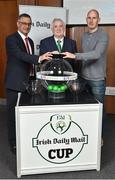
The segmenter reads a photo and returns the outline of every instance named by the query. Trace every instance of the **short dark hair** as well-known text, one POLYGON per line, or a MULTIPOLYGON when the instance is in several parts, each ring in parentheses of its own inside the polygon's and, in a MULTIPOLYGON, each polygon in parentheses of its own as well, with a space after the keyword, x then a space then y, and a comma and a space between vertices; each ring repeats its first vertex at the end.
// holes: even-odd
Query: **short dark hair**
POLYGON ((26 17, 31 19, 31 16, 29 14, 23 13, 22 15, 21 13, 18 17, 18 21, 19 20, 23 17, 26 17))

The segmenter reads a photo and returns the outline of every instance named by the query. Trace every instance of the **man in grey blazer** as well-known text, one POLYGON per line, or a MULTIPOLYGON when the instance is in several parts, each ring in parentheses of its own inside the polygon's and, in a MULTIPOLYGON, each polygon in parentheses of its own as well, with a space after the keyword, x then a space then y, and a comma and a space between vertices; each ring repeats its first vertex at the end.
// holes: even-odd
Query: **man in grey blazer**
POLYGON ((8 113, 8 135, 9 141, 11 148, 12 151, 15 151, 16 142, 15 127, 15 106, 17 101, 18 93, 18 92, 22 92, 26 90, 25 84, 29 83, 30 73, 30 65, 35 64, 37 64, 44 60, 48 60, 51 59, 51 53, 47 52, 41 56, 34 55, 34 44, 32 40, 28 36, 29 30, 30 32, 32 22, 31 17, 27 14, 20 14, 17 21, 17 25, 18 31, 10 35, 6 38, 6 43, 7 61, 6 72, 5 76, 6 92, 7 103, 8 113), (28 38, 28 45, 30 47, 27 49, 25 38, 28 38), (28 51, 29 48, 29 52, 28 51))
MULTIPOLYGON (((77 61, 82 61, 82 67, 79 82, 80 80, 81 88, 82 88, 87 86, 90 91, 94 96, 97 100, 104 104, 104 100, 106 85, 106 73, 107 55, 107 51, 109 40, 108 34, 101 29, 98 25, 100 21, 100 18, 99 13, 97 10, 93 9, 91 9, 87 14, 86 20, 88 28, 88 32, 84 32, 83 36, 82 37, 82 51, 81 53, 77 53, 73 54, 68 52, 64 52, 65 58, 71 58, 76 60, 77 61)), ((105 114, 104 112, 103 119, 103 123, 102 136, 103 136, 105 125, 105 114)))

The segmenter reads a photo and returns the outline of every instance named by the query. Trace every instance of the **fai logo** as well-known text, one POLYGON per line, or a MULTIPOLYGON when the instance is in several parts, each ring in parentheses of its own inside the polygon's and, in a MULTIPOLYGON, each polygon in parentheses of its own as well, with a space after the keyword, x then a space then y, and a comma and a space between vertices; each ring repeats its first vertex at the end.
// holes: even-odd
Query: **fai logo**
POLYGON ((47 161, 57 164, 66 163, 73 160, 75 158, 82 153, 84 145, 88 144, 88 135, 84 134, 84 133, 81 126, 76 123, 76 121, 72 120, 72 119, 71 115, 65 114, 55 114, 51 116, 49 122, 42 127, 41 128, 38 133, 36 137, 32 139, 32 147, 37 149, 39 155, 47 161))
POLYGON ((71 124, 71 116, 69 115, 64 115, 60 114, 62 115, 56 114, 54 115, 52 115, 50 119, 50 123, 51 127, 56 133, 61 134, 65 133, 67 131, 71 124))

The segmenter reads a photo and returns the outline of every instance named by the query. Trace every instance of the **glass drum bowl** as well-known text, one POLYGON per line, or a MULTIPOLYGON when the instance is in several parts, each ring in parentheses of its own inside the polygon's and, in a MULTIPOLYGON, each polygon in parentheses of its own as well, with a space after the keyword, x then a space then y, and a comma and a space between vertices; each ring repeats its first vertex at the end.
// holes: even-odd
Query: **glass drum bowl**
POLYGON ((74 73, 72 68, 69 62, 68 61, 63 59, 63 55, 59 54, 54 54, 53 57, 53 59, 48 61, 46 60, 41 66, 40 71, 36 73, 36 78, 41 80, 42 85, 47 89, 49 97, 52 98, 63 98, 65 94, 65 91, 71 86, 72 82, 76 80, 77 78, 77 73, 74 73))

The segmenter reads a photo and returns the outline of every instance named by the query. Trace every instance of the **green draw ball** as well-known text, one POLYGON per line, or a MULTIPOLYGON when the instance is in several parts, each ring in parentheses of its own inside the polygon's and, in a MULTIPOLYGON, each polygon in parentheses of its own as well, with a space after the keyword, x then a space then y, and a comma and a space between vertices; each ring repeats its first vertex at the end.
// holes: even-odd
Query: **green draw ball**
POLYGON ((48 90, 51 91, 53 90, 53 86, 52 85, 48 85, 48 90))
POLYGON ((58 92, 62 91, 61 90, 60 86, 59 88, 58 86, 58 92))
POLYGON ((64 85, 65 90, 67 90, 68 86, 67 88, 67 85, 64 85))
POLYGON ((59 84, 57 85, 51 84, 53 85, 48 85, 48 91, 57 92, 63 92, 67 90, 67 85, 63 84, 59 84))
POLYGON ((53 91, 58 91, 58 86, 56 85, 53 86, 53 91))
POLYGON ((61 85, 60 89, 62 90, 60 91, 65 91, 65 86, 63 85, 61 85))

